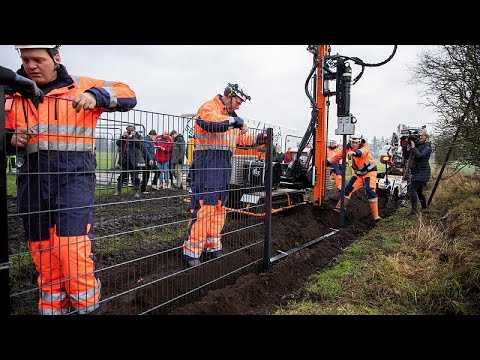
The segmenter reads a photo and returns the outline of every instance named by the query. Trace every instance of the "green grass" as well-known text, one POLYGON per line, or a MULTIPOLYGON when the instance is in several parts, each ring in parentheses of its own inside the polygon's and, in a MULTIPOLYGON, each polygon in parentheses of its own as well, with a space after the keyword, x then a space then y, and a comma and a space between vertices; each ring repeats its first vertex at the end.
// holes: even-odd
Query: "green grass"
POLYGON ((9 196, 16 197, 17 195, 16 178, 15 173, 7 173, 7 196, 9 196))
POLYGON ((97 168, 97 170, 108 170, 114 167, 115 166, 116 154, 118 153, 108 152, 96 152, 97 168))
POLYGON ((360 238, 332 263, 329 269, 311 275, 307 278, 306 285, 290 296, 294 300, 276 310, 274 314, 316 314, 480 314, 480 226, 477 221, 480 213, 479 179, 460 177, 444 183, 439 188, 437 198, 430 208, 430 213, 417 217, 408 216, 409 208, 401 208, 393 215, 380 222, 371 232, 360 238))

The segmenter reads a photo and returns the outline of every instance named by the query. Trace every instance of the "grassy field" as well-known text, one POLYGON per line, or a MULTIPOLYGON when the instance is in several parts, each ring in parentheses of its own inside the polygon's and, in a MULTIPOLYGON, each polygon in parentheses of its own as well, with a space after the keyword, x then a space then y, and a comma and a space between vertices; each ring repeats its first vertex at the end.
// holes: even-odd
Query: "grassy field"
POLYGON ((480 227, 478 220, 480 213, 479 179, 468 175, 459 174, 446 181, 442 181, 428 212, 415 216, 408 216, 410 208, 401 208, 392 216, 384 220, 369 233, 347 249, 331 266, 329 270, 311 275, 305 287, 291 297, 299 299, 277 310, 275 314, 480 314, 480 227))

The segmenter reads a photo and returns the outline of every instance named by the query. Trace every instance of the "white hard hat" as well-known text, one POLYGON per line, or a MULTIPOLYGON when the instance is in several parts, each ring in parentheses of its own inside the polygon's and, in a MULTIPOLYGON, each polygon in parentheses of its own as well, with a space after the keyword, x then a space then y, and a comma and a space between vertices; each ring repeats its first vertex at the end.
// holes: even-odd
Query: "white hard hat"
POLYGON ((249 96, 247 89, 241 82, 235 80, 235 81, 230 82, 227 84, 227 88, 230 91, 228 95, 229 96, 235 95, 239 97, 244 101, 251 100, 251 96, 249 96))
POLYGON ((364 140, 363 135, 361 134, 359 135, 351 135, 350 137, 350 141, 359 141, 364 140))
POLYGON ((17 50, 22 49, 39 48, 51 49, 56 48, 58 48, 62 45, 15 45, 15 49, 17 50))

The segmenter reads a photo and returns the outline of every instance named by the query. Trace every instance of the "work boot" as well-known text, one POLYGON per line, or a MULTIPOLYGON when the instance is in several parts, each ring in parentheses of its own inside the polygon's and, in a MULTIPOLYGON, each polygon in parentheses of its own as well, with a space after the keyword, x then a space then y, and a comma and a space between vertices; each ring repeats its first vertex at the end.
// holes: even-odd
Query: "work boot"
POLYGON ((418 213, 416 208, 412 208, 412 209, 408 215, 411 216, 417 215, 418 213))
POLYGON ((374 198, 376 199, 370 199, 369 202, 370 207, 372 216, 373 216, 374 221, 377 221, 375 222, 382 220, 382 219, 378 214, 378 198, 374 198))
POLYGON ((422 210, 427 209, 427 205, 426 200, 420 200, 420 202, 422 210))
POLYGON ((211 260, 220 257, 222 255, 222 251, 220 250, 211 252, 205 251, 203 254, 205 261, 211 260))
POLYGON ((197 266, 201 264, 200 259, 190 259, 192 260, 188 260, 187 263, 188 267, 192 267, 197 266))

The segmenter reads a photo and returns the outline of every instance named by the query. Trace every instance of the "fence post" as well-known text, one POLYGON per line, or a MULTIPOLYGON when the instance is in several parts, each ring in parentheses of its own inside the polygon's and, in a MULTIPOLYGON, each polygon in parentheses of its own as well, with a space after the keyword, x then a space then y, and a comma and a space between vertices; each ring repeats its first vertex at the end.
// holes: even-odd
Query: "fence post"
POLYGON ((10 315, 10 299, 9 276, 8 234, 7 201, 6 161, 6 143, 5 120, 5 108, 3 104, 4 100, 4 88, 0 84, 0 97, 1 101, 0 110, 0 314, 5 315, 10 315))
POLYGON ((266 156, 265 159, 265 175, 264 179, 265 193, 265 228, 264 247, 263 270, 267 270, 270 266, 271 248, 271 231, 272 209, 272 193, 273 179, 272 172, 273 150, 273 128, 268 128, 267 131, 266 156))

